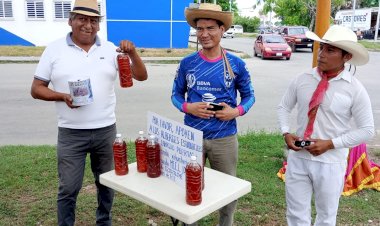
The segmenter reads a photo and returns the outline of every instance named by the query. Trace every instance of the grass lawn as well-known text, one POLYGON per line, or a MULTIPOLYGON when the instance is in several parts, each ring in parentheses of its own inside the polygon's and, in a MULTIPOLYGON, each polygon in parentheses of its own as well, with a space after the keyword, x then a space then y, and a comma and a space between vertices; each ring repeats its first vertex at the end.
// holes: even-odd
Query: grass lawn
MULTIPOLYGON (((0 146, 0 153, 0 206, 0 225, 56 225, 56 207, 57 185, 56 152, 54 146, 0 146)), ((283 141, 281 135, 257 132, 244 135, 239 137, 239 151, 238 177, 250 181, 252 185, 252 192, 239 199, 238 206, 235 216, 235 225, 285 225, 285 208, 284 183, 277 178, 276 174, 283 162, 283 141)), ((380 193, 372 190, 366 190, 346 198, 342 196, 338 216, 338 225, 380 225, 380 193)), ((113 225, 148 225, 148 221, 152 220, 159 225, 171 225, 170 217, 148 206, 130 198, 120 193, 116 192, 113 210, 113 225)), ((87 165, 83 187, 78 198, 76 215, 77 225, 94 225, 96 204, 95 189, 89 163, 87 165)), ((216 212, 200 220, 199 225, 216 225, 218 216, 216 212)), ((129 142, 129 150, 128 154, 129 162, 135 162, 134 146, 129 142)))
MULTIPOLYGON (((166 49, 144 48, 140 48, 138 49, 140 57, 182 57, 187 55, 197 50, 195 47, 190 47, 186 49, 166 49)), ((0 46, 0 56, 40 56, 45 48, 46 47, 39 47, 17 46, 0 46)), ((358 41, 365 46, 368 50, 373 51, 380 51, 380 41, 376 42, 365 40, 358 41)), ((246 33, 244 34, 237 34, 236 37, 242 37, 255 39, 257 35, 256 33, 246 33)), ((250 57, 246 54, 247 55, 241 56, 244 58, 250 57)))

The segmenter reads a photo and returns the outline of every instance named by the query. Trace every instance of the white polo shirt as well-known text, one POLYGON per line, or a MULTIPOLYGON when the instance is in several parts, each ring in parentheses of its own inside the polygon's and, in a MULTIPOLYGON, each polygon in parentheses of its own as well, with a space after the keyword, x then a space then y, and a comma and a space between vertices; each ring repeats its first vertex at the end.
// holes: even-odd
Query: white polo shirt
POLYGON ((41 80, 51 83, 55 91, 65 93, 70 93, 68 81, 90 78, 94 102, 88 105, 73 109, 69 108, 64 101, 55 101, 58 118, 58 127, 77 129, 92 129, 105 127, 114 124, 116 121, 115 113, 116 97, 114 89, 114 83, 117 76, 116 46, 110 42, 101 40, 96 36, 96 42, 87 53, 72 42, 70 33, 64 38, 62 38, 48 45, 42 55, 35 73, 35 78, 41 80))
MULTIPOLYGON (((370 99, 366 90, 358 79, 352 76, 347 67, 339 75, 329 81, 329 86, 326 92, 323 100, 317 112, 314 124, 314 129, 311 138, 328 140, 332 139, 335 149, 329 150, 321 155, 317 156, 313 156, 306 150, 295 152, 291 150, 289 154, 302 158, 329 163, 344 162, 347 160, 348 152, 348 147, 354 147, 371 138, 374 134, 374 121, 370 99), (355 124, 353 128, 351 122, 355 124)), ((291 83, 284 95, 278 107, 278 117, 280 126, 282 133, 290 132, 289 121, 289 116, 293 108, 297 105, 297 135, 302 138, 308 122, 308 112, 310 100, 321 78, 315 68, 310 71, 299 76, 291 83)))

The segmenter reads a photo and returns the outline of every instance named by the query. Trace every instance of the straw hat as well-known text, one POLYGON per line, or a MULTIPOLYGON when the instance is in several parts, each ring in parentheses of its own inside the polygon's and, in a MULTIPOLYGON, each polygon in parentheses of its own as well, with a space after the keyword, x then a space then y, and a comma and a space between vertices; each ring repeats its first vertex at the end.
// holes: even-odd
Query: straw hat
POLYGON ((367 49, 359 43, 358 43, 356 34, 348 28, 341 26, 337 25, 333 25, 327 30, 322 39, 318 37, 315 33, 308 31, 305 34, 307 38, 323 43, 325 43, 336 47, 346 51, 352 54, 352 58, 347 62, 349 63, 358 66, 368 63, 369 59, 369 55, 367 49))
POLYGON ((190 6, 185 9, 185 16, 188 23, 191 27, 196 28, 196 24, 195 20, 198 19, 211 19, 218 20, 222 22, 225 28, 225 30, 228 30, 231 26, 232 25, 233 13, 231 12, 222 11, 222 10, 221 6, 215 4, 207 3, 203 3, 199 4, 190 4, 190 6))
POLYGON ((97 0, 76 0, 73 8, 71 12, 69 13, 75 13, 90 16, 94 16, 101 17, 98 6, 97 0))

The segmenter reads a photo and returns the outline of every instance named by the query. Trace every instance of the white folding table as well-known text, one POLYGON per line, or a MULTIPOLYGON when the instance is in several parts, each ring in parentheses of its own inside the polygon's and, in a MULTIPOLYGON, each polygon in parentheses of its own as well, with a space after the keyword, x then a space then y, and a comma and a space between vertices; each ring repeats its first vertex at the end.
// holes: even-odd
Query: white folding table
MULTIPOLYGON (((124 176, 119 176, 115 174, 114 170, 108 172, 100 175, 100 183, 122 193, 142 202, 172 217, 184 223, 189 224, 193 223, 202 218, 226 205, 251 191, 251 183, 242 179, 228 175, 206 167, 204 172, 205 176, 205 187, 202 193, 202 204, 195 206, 191 206, 186 203, 185 197, 186 191, 174 182, 163 176, 156 178, 150 178, 144 173, 137 172, 136 163, 131 163, 129 166, 129 173, 124 176)), ((172 221, 176 225, 178 222, 172 221)))

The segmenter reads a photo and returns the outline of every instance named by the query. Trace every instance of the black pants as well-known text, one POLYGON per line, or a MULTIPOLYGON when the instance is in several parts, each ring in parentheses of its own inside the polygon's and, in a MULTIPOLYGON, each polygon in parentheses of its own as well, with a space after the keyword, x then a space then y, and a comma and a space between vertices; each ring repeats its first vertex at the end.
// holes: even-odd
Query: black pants
POLYGON ((91 164, 91 168, 94 176, 97 189, 97 193, 98 207, 96 211, 96 225, 111 225, 111 211, 114 194, 113 190, 99 183, 99 175, 113 169, 113 154, 112 145, 116 135, 116 124, 98 129, 78 129, 58 128, 58 135, 57 154, 58 162, 59 188, 57 201, 58 221, 58 225, 73 226, 75 221, 75 210, 77 197, 82 185, 84 174, 87 153, 90 153, 91 164))

